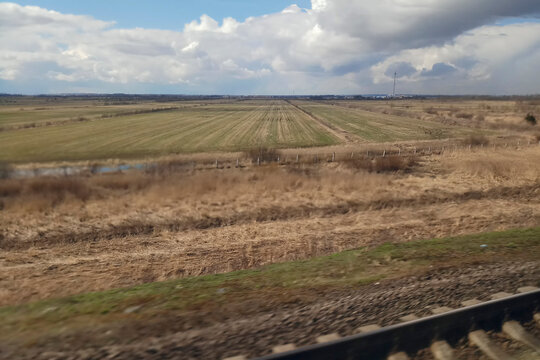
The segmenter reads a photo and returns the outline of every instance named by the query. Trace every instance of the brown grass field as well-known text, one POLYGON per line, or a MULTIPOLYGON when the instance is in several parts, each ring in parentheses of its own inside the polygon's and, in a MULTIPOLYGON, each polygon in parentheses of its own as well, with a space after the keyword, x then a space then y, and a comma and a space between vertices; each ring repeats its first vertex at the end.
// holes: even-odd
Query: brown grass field
POLYGON ((361 159, 331 163, 288 165, 273 164, 257 167, 200 170, 184 169, 167 172, 138 172, 92 176, 6 180, 0 181, 0 200, 2 219, 0 238, 0 304, 4 305, 189 276, 225 272, 289 260, 300 259, 389 242, 399 242, 540 225, 540 145, 503 149, 479 148, 405 160, 388 157, 385 163, 371 162, 367 168, 361 159))

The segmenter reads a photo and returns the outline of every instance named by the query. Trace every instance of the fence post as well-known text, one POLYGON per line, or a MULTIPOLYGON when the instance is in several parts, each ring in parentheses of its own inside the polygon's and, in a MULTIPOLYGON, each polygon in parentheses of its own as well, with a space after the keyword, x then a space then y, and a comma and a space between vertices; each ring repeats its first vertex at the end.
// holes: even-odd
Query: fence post
POLYGON ((335 152, 333 152, 332 157, 332 162, 335 162, 335 152))
POLYGON ((299 154, 297 154, 296 157, 296 163, 300 162, 299 161, 299 154))
POLYGON ((351 159, 355 158, 354 157, 354 152, 351 152, 351 159))
POLYGON ((236 162, 236 166, 238 169, 239 165, 239 160, 237 157, 236 162))
POLYGON ((382 157, 384 158, 386 155, 386 150, 384 150, 383 153, 382 157))
POLYGON ((257 165, 260 166, 260 157, 258 157, 257 160, 257 165))
POLYGON ((401 156, 401 148, 399 148, 398 151, 398 156, 401 156))
POLYGON ((218 167, 218 161, 216 158, 215 164, 216 170, 218 167))

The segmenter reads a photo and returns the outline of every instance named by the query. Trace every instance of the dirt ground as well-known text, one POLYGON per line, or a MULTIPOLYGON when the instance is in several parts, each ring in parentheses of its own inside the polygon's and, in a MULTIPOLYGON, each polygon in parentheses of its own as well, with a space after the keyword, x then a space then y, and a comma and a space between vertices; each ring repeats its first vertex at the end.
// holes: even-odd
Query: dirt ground
POLYGON ((369 173, 342 163, 327 163, 315 166, 302 165, 298 167, 270 166, 255 168, 184 172, 159 177, 143 174, 105 175, 79 179, 69 183, 69 192, 57 185, 56 180, 38 185, 31 181, 0 184, 0 190, 9 195, 3 196, 0 217, 0 306, 194 275, 218 273, 255 267, 269 263, 308 258, 363 246, 525 227, 540 226, 540 145, 516 149, 475 149, 421 158, 415 166, 392 173, 369 173), (17 185, 25 188, 15 191, 17 185))

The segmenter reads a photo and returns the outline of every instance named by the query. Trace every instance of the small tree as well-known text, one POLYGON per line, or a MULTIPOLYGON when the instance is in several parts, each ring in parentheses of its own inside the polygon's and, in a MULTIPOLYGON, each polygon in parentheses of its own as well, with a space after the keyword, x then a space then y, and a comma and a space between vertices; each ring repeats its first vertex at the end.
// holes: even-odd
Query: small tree
POLYGON ((525 118, 525 119, 528 123, 532 125, 536 125, 537 123, 537 121, 534 115, 530 113, 528 113, 525 118))

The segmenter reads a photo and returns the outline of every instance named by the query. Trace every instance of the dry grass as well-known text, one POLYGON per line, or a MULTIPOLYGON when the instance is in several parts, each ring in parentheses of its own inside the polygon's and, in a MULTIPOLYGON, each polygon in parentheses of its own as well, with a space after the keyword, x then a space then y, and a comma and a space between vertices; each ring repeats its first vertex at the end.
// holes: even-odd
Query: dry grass
MULTIPOLYGON (((514 148, 493 151, 489 148, 449 152, 445 155, 422 158, 406 172, 401 162, 398 170, 370 172, 343 162, 311 164, 306 163, 197 171, 178 165, 181 170, 162 171, 104 175, 74 178, 11 180, 0 181, 0 200, 5 204, 0 213, 0 245, 2 249, 0 267, 0 303, 5 304, 195 275, 223 272, 288 260, 302 259, 366 245, 505 229, 539 226, 540 147, 514 148)), ((392 157, 388 164, 379 165, 385 169, 392 168, 392 157)))
POLYGON ((518 183, 529 182, 536 183, 540 181, 540 163, 537 159, 538 154, 537 150, 528 150, 519 152, 515 151, 497 151, 495 152, 488 150, 474 154, 466 153, 459 154, 455 157, 447 158, 443 159, 442 164, 455 174, 468 178, 471 177, 475 179, 487 181, 503 181, 507 183, 518 183))

